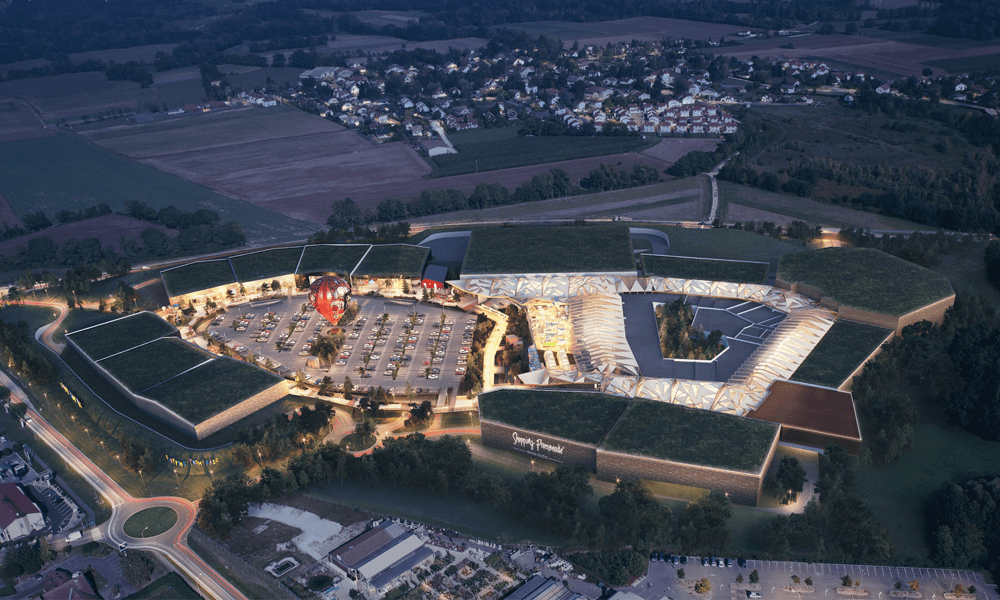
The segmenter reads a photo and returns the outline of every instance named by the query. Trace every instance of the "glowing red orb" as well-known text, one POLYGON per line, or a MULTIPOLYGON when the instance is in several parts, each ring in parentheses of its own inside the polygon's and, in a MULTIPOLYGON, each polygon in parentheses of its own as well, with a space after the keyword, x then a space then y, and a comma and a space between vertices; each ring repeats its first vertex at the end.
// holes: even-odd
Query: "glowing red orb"
POLYGON ((316 308, 320 314, 333 324, 336 325, 346 310, 351 290, 350 284, 342 278, 333 276, 326 276, 313 281, 310 286, 309 300, 316 308))

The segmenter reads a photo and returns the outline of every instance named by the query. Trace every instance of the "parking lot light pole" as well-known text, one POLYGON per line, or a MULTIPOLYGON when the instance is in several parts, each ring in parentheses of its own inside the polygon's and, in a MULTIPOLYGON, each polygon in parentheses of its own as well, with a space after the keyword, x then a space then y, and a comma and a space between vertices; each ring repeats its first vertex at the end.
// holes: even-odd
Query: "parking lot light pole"
POLYGON ((177 484, 176 489, 179 489, 179 479, 176 468, 174 468, 173 471, 175 476, 175 480, 177 484))
POLYGON ((140 475, 140 477, 144 487, 147 491, 148 493, 148 488, 145 483, 144 481, 143 470, 139 468, 138 472, 140 475))

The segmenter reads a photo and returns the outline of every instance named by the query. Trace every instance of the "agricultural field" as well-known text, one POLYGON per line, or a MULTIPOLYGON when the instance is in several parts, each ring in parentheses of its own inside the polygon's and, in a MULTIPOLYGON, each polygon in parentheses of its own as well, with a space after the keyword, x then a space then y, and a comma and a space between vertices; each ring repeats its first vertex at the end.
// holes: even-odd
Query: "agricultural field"
POLYGON ((691 151, 696 150, 707 152, 714 152, 720 141, 714 138, 699 138, 665 137, 652 146, 641 152, 646 155, 658 159, 667 163, 672 164, 691 151))
POLYGON ((840 228, 851 227, 876 230, 933 231, 929 226, 835 204, 767 191, 755 187, 719 180, 719 207, 718 218, 726 223, 754 221, 758 222, 767 221, 786 226, 793 221, 801 221, 811 224, 840 228))
POLYGON ((887 338, 893 331, 869 325, 838 319, 809 354, 793 375, 792 380, 836 388, 840 386, 887 338))
MULTIPOLYGON (((953 41, 921 34, 867 35, 868 30, 862 29, 865 35, 806 35, 792 39, 781 37, 766 39, 744 40, 741 45, 716 48, 718 54, 746 59, 755 55, 765 58, 797 58, 816 57, 841 62, 863 71, 875 69, 903 75, 919 76, 930 61, 950 61, 972 57, 983 57, 1000 53, 1000 44, 993 42, 969 43, 965 39, 957 44, 953 41), (793 49, 779 47, 790 42, 794 44, 793 49)), ((944 67, 933 68, 935 76, 944 74, 944 67)))
MULTIPOLYGON (((168 206, 190 211, 206 208, 216 211, 223 222, 234 221, 241 226, 250 244, 265 244, 301 238, 315 231, 316 227, 240 200, 227 197, 159 170, 148 167, 94 146, 68 134, 0 143, 0 191, 17 215, 41 210, 50 215, 61 209, 78 210, 106 201, 113 210, 122 210, 127 200, 134 199, 143 201, 157 209, 168 206)), ((75 225, 87 227, 86 221, 75 225)))
POLYGON ((516 204, 486 209, 461 211, 418 218, 410 220, 413 225, 442 222, 507 222, 589 218, 608 218, 616 216, 626 216, 636 219, 649 219, 659 221, 699 221, 709 214, 711 196, 707 178, 700 176, 673 180, 648 186, 558 198, 525 204, 516 204))
POLYGON ((175 332, 175 328, 161 318, 150 312, 141 312, 105 323, 99 326, 77 331, 71 331, 66 334, 74 343, 94 361, 98 361, 116 353, 124 351, 175 332))
POLYGON ((622 272, 635 270, 635 261, 628 228, 624 226, 562 226, 534 227, 527 226, 512 228, 476 229, 472 232, 462 269, 462 274, 549 273, 593 272, 622 272))
POLYGON ((120 108, 128 110, 149 110, 155 97, 153 89, 142 89, 137 82, 125 81, 109 81, 101 72, 86 72, 0 82, 0 95, 24 99, 38 111, 46 122, 55 122, 60 119, 76 120, 85 115, 95 116, 100 112, 120 108))
POLYGON ((12 98, 0 98, 0 139, 13 139, 36 135, 44 129, 43 124, 28 104, 23 100, 12 98))
POLYGON ((110 214, 95 218, 51 227, 32 233, 0 242, 0 255, 13 256, 19 248, 26 247, 30 238, 47 237, 58 245, 62 245, 66 240, 73 239, 80 241, 91 238, 97 238, 103 246, 119 251, 119 240, 123 237, 133 239, 141 248, 142 242, 140 234, 148 228, 158 229, 170 237, 176 237, 179 232, 156 224, 116 214, 110 214))
POLYGON ((1000 54, 992 53, 989 54, 931 60, 926 61, 924 64, 944 70, 951 74, 962 73, 967 73, 976 71, 993 70, 1000 68, 1000 54))
POLYGON ((542 21, 508 24, 509 28, 521 30, 532 36, 544 35, 550 38, 559 38, 567 48, 577 41, 582 45, 590 44, 601 46, 622 41, 659 41, 665 38, 718 39, 722 37, 733 37, 739 28, 728 25, 655 17, 643 17, 603 22, 542 21))
POLYGON ((234 89, 243 89, 247 91, 251 89, 264 86, 269 79, 280 85, 287 83, 297 84, 303 69, 287 67, 282 68, 272 67, 263 67, 237 74, 231 74, 226 76, 234 89))
POLYGON ((589 444, 599 444, 618 420, 629 404, 629 399, 606 395, 573 392, 529 391, 504 389, 482 394, 480 399, 481 418, 589 444))
POLYGON ((393 25, 401 27, 406 26, 408 22, 418 20, 429 13, 422 11, 399 11, 377 10, 364 10, 351 13, 363 22, 378 27, 383 27, 387 25, 393 25))
POLYGON ((430 252, 429 248, 398 244, 393 245, 380 245, 372 246, 370 250, 354 271, 355 276, 363 276, 383 278, 408 277, 412 278, 420 277, 430 252))
POLYGON ((641 258, 643 271, 647 275, 685 279, 691 279, 740 283, 766 284, 769 267, 767 262, 753 262, 730 260, 707 259, 643 254, 641 258))
POLYGON ((207 261, 196 262, 161 271, 161 275, 169 295, 176 296, 223 285, 235 284, 236 280, 229 259, 207 261))
POLYGON ((242 282, 246 282, 276 277, 294 273, 303 249, 301 245, 296 247, 272 249, 231 257, 229 261, 238 280, 242 282))
POLYGON ((163 110, 173 110, 184 106, 189 103, 197 103, 207 100, 199 76, 198 80, 188 80, 174 81, 154 84, 151 88, 155 91, 154 101, 157 107, 163 110))
POLYGON ((663 402, 635 400, 608 436, 604 445, 606 449, 628 454, 648 456, 684 463, 751 473, 760 473, 778 431, 778 426, 772 423, 705 410, 688 408, 663 402), (714 435, 706 436, 705 431, 711 431, 714 435))
POLYGON ((856 248, 826 248, 782 257, 778 267, 778 279, 790 283, 798 282, 808 285, 841 304, 861 309, 894 316, 900 316, 954 294, 946 276, 874 249, 856 248), (851 273, 851 277, 845 278, 844 273, 851 273))
POLYGON ((234 359, 220 357, 145 391, 142 395, 156 401, 192 423, 198 423, 235 405, 282 381, 280 377, 262 369, 234 359))
MULTIPOLYGON (((783 132, 783 138, 756 156, 752 165, 759 170, 776 171, 787 168, 790 161, 828 158, 849 164, 866 165, 876 164, 916 166, 924 166, 939 169, 961 168, 964 155, 975 150, 957 131, 935 121, 902 116, 893 117, 883 114, 867 115, 835 103, 818 106, 756 106, 751 110, 754 117, 765 119, 783 132), (936 149, 935 144, 946 139, 950 146, 944 153, 936 149)), ((816 196, 822 198, 839 196, 847 192, 818 188, 816 196)), ((968 109, 954 108, 960 112, 968 109)))
POLYGON ((155 44, 125 48, 111 49, 74 53, 69 55, 70 60, 75 63, 83 62, 88 60, 113 61, 117 63, 122 63, 133 61, 151 63, 155 60, 157 52, 162 52, 169 55, 177 45, 173 43, 155 44))
POLYGON ((568 160, 632 152, 649 145, 640 137, 611 137, 549 136, 527 137, 510 135, 511 126, 503 129, 485 130, 481 133, 477 132, 477 140, 464 139, 458 134, 448 137, 457 150, 458 154, 445 154, 426 159, 434 168, 432 177, 442 177, 498 170, 568 160))

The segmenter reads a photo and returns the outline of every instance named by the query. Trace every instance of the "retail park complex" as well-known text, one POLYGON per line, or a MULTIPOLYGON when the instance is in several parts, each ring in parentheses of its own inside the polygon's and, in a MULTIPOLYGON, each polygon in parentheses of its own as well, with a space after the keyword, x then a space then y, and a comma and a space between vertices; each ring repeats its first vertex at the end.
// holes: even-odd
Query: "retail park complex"
POLYGON ((227 307, 208 332, 228 343, 234 354, 271 369, 205 352, 203 338, 147 312, 67 335, 72 347, 141 410, 199 439, 285 396, 289 378, 338 381, 357 373, 359 383, 401 390, 408 383, 436 400, 435 410, 480 409, 483 444, 563 463, 585 465, 602 480, 645 479, 727 492, 738 503, 757 504, 767 469, 780 443, 820 450, 835 442, 857 455, 862 436, 849 388, 852 379, 885 341, 922 319, 939 323, 955 296, 945 277, 874 250, 831 248, 786 254, 775 264, 674 256, 668 228, 591 225, 478 229, 434 234, 417 245, 303 245, 251 252, 222 259, 197 261, 161 272, 171 305, 162 315, 173 320, 183 308, 227 307), (330 275, 348 278, 360 310, 352 322, 340 324, 347 341, 335 358, 322 362, 309 354, 309 345, 332 328, 307 306, 305 290, 313 279, 330 275), (722 332, 722 350, 709 361, 662 357, 653 306, 679 300, 693 307, 695 330, 722 332), (524 311, 532 339, 525 341, 529 368, 510 383, 495 384, 492 364, 508 318, 500 311, 512 304, 524 311), (477 317, 499 323, 484 348, 483 390, 477 395, 458 394, 477 317), (420 301, 428 287, 439 307, 420 301), (121 369, 125 363, 150 367, 121 369))

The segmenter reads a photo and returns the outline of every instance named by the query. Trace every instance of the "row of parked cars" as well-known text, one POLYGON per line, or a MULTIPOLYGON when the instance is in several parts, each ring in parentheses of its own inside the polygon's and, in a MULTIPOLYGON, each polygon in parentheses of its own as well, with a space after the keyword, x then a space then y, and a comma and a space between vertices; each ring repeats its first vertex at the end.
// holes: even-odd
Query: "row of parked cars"
MULTIPOLYGON (((659 561, 672 563, 674 565, 684 565, 688 564, 688 557, 676 555, 660 553, 651 553, 650 560, 654 562, 659 561)), ((699 557, 703 566, 707 566, 729 568, 733 567, 733 559, 712 556, 706 557, 699 557)), ((736 562, 740 568, 745 568, 747 565, 746 559, 737 557, 736 562)))

